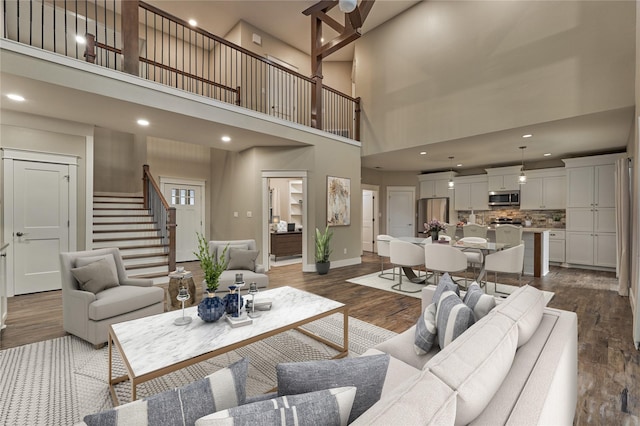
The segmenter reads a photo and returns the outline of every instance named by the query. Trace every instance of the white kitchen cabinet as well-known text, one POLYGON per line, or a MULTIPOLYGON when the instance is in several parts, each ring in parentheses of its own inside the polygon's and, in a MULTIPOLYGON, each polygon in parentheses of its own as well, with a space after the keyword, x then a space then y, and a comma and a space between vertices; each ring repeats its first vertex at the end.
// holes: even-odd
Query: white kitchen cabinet
POLYGON ((445 172, 441 173, 437 173, 421 175, 417 176, 420 182, 419 189, 420 198, 440 198, 453 197, 454 194, 453 189, 449 189, 449 180, 451 176, 451 172, 445 172))
POLYGON ((614 164, 619 154, 608 155, 562 160, 566 163, 567 181, 566 239, 566 262, 573 264, 616 268, 615 187, 614 164))
POLYGON ((549 261, 552 262, 565 263, 565 231, 549 230, 549 261))
POLYGON ((486 176, 468 176, 456 179, 455 178, 454 201, 455 210, 488 210, 488 184, 486 176))
POLYGON ((487 175, 488 191, 512 191, 520 189, 519 181, 519 177, 521 169, 521 166, 510 166, 506 167, 486 169, 487 175))
POLYGON ((303 193, 302 186, 303 182, 300 180, 290 180, 289 183, 289 208, 290 222, 296 223, 296 228, 302 226, 302 205, 303 193))
POLYGON ((546 209, 557 210, 566 208, 566 179, 564 169, 549 169, 547 170, 538 170, 529 172, 527 178, 527 183, 520 186, 521 196, 520 209, 525 210, 544 210, 546 209))

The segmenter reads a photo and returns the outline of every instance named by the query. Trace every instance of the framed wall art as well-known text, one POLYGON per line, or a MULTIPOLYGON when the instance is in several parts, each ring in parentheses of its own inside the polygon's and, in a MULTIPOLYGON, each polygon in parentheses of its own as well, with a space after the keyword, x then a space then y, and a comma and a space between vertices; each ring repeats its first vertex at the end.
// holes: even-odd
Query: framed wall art
POLYGON ((337 177, 327 176, 327 224, 330 226, 346 226, 350 225, 350 198, 351 194, 350 183, 350 179, 337 177))

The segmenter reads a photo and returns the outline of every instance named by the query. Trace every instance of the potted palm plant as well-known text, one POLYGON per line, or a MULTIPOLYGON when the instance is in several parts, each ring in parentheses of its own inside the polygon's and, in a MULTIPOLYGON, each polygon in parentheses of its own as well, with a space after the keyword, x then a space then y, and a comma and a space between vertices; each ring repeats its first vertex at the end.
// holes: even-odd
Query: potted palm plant
POLYGON ((228 262, 226 258, 227 245, 218 258, 210 252, 208 244, 203 234, 197 233, 198 243, 198 251, 193 253, 200 262, 201 268, 204 274, 204 279, 203 284, 207 293, 198 306, 198 314, 205 322, 213 322, 218 320, 225 312, 225 304, 223 300, 215 295, 219 284, 219 278, 223 271, 227 268, 228 262))
POLYGON ((329 244, 333 234, 329 229, 328 224, 323 232, 316 228, 315 246, 316 244, 315 254, 316 268, 318 273, 321 275, 327 274, 330 268, 330 263, 329 258, 332 252, 329 244))

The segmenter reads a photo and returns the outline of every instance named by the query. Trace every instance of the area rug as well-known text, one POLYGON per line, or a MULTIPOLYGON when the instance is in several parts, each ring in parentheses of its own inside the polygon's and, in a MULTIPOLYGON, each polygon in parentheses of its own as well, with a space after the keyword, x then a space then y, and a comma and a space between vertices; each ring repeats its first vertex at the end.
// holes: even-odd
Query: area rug
MULTIPOLYGON (((401 288, 407 292, 402 292, 392 288, 392 286, 399 283, 399 277, 396 270, 395 280, 392 280, 379 277, 379 272, 372 273, 346 280, 348 282, 395 293, 421 299, 421 290, 428 284, 414 284, 404 277, 401 288), (414 291, 412 294, 408 292, 414 291)), ((519 287, 488 281, 484 290, 489 294, 491 294, 497 297, 506 297, 519 287)), ((542 291, 547 305, 554 296, 554 292, 542 291)), ((453 276, 453 279, 457 282, 464 284, 464 277, 453 276)), ((392 277, 392 269, 384 270, 388 277, 392 277)), ((429 278, 429 284, 433 286, 433 278, 429 278)), ((466 283, 470 284, 473 280, 468 279, 466 283)), ((418 270, 414 273, 418 276, 418 270)), ((424 276, 424 271, 420 273, 424 276)))
MULTIPOLYGON (((107 385, 108 373, 108 348, 97 350, 90 344, 72 335, 0 351, 0 425, 71 425, 80 421, 86 415, 113 407, 107 385)), ((296 331, 289 331, 139 385, 137 394, 140 398, 192 382, 222 368, 244 357, 250 357, 250 365, 247 383, 247 396, 254 396, 268 391, 276 385, 275 364, 282 362, 288 362, 327 359, 338 352, 296 331)), ((349 356, 356 356, 379 343, 393 337, 396 333, 350 317, 349 322, 349 356)), ((341 313, 308 324, 305 328, 337 343, 342 343, 343 318, 341 313)), ((120 401, 130 401, 131 389, 129 382, 118 385, 116 392, 120 401)), ((115 362, 115 374, 120 375, 125 372, 122 362, 118 356, 115 362)))

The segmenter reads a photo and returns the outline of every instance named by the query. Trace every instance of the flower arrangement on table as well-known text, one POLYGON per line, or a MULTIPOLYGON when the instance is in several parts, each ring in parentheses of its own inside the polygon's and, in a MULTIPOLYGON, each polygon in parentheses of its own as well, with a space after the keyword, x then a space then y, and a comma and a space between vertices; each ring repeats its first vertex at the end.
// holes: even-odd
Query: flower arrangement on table
POLYGON ((439 239, 439 232, 447 230, 444 223, 434 219, 424 223, 425 231, 428 231, 430 235, 433 242, 437 242, 439 239))

